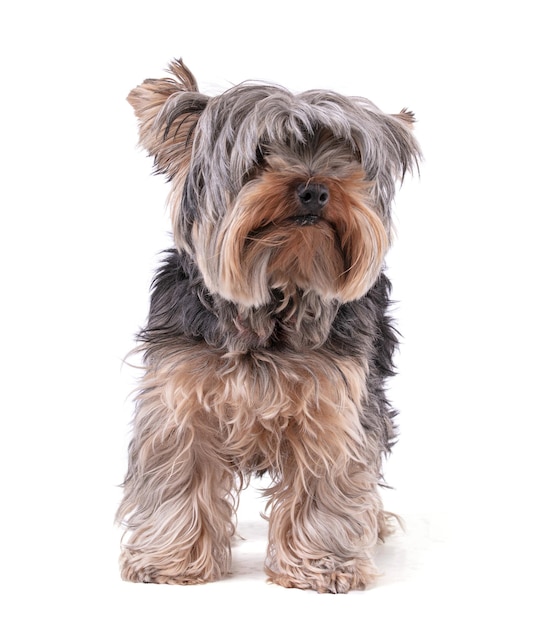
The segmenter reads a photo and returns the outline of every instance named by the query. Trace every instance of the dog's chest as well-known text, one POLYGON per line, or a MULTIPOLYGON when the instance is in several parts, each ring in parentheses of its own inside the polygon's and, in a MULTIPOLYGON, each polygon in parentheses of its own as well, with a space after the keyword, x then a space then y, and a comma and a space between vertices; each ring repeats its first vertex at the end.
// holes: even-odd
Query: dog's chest
MULTIPOLYGON (((202 427, 212 427, 223 444, 223 451, 241 468, 248 471, 270 469, 283 457, 283 446, 289 446, 291 441, 315 441, 345 422, 356 428, 359 423, 358 416, 365 392, 366 371, 357 360, 333 355, 323 350, 315 350, 298 353, 286 350, 279 352, 261 350, 247 354, 217 354, 200 350, 191 352, 183 367, 178 370, 171 385, 180 385, 173 392, 188 412, 196 411, 202 427)), ((179 408, 179 416, 185 413, 179 408)))

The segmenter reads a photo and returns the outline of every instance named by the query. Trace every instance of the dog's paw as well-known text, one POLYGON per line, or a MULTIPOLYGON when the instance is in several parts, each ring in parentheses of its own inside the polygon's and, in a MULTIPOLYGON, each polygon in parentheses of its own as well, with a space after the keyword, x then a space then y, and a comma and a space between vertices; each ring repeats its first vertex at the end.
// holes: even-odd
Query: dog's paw
POLYGON ((370 560, 364 559, 356 559, 344 565, 338 565, 331 558, 305 564, 302 568, 293 567, 286 571, 276 572, 266 567, 270 582, 289 588, 311 589, 321 593, 331 593, 335 594, 346 593, 352 590, 362 590, 376 579, 377 575, 376 569, 370 560))
POLYGON ((151 563, 147 557, 143 554, 124 549, 120 558, 120 568, 122 579, 129 582, 180 585, 188 585, 201 584, 218 580, 222 577, 220 569, 217 567, 196 571, 194 567, 181 568, 176 563, 151 563))

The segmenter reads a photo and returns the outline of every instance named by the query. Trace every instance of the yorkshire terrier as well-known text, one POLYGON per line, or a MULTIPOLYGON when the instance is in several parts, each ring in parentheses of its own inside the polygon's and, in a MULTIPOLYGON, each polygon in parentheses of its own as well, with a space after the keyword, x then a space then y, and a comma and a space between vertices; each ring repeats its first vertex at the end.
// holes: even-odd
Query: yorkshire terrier
POLYGON ((395 414, 385 395, 385 379, 394 373, 392 356, 398 341, 388 313, 390 283, 383 270, 392 230, 391 209, 396 183, 418 164, 420 152, 412 133, 413 114, 406 110, 394 115, 385 114, 368 100, 320 90, 294 94, 277 85, 242 83, 213 98, 199 92, 194 76, 180 59, 169 64, 170 78, 146 80, 128 95, 140 124, 140 144, 155 159, 155 169, 171 181, 170 203, 174 244, 154 278, 148 323, 138 336, 145 370, 138 392, 123 500, 117 515, 125 529, 120 567, 124 580, 152 583, 189 584, 218 580, 229 572, 238 494, 251 475, 267 475, 268 550, 265 567, 269 580, 283 586, 337 593, 363 588, 375 578, 374 546, 390 532, 390 515, 383 510, 378 488, 383 482, 381 464, 396 438, 395 414))

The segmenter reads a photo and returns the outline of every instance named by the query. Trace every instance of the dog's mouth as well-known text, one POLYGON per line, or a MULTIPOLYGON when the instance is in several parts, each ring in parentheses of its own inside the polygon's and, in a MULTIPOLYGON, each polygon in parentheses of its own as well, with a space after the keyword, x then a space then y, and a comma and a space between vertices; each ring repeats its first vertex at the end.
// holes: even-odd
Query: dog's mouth
POLYGON ((302 227, 318 225, 323 225, 331 227, 331 224, 320 215, 310 214, 304 214, 302 215, 293 215, 279 222, 275 221, 268 224, 265 224, 256 229, 250 231, 247 237, 248 241, 253 242, 259 240, 271 232, 275 228, 288 228, 297 226, 302 227))
POLYGON ((304 226, 317 224, 321 219, 320 215, 310 214, 304 215, 298 215, 291 218, 292 222, 300 226, 304 226))

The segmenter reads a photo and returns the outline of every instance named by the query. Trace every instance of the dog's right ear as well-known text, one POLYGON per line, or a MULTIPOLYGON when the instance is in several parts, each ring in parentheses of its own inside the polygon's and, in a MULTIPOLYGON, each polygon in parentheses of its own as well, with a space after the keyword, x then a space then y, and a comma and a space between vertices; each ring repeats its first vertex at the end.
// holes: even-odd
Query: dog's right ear
POLYGON ((167 175, 169 179, 184 172, 189 163, 193 136, 200 115, 205 108, 209 98, 199 92, 196 79, 180 58, 171 62, 168 69, 174 78, 148 79, 131 91, 127 99, 132 106, 139 121, 139 132, 140 144, 154 159, 156 171, 167 175))

